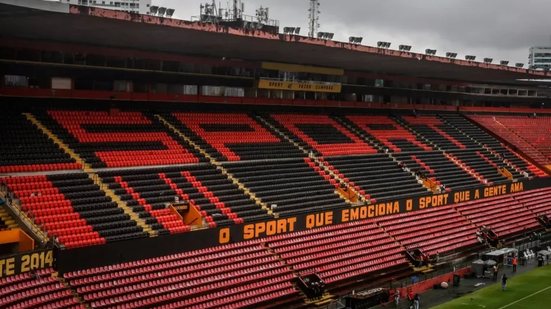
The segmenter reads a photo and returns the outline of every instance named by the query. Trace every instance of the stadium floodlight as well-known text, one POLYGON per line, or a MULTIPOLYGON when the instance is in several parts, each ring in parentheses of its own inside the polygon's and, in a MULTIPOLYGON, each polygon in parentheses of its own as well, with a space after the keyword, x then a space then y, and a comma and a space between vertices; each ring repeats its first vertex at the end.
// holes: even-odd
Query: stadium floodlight
POLYGON ((390 42, 379 41, 378 43, 377 41, 377 45, 380 49, 381 48, 387 49, 390 48, 391 44, 390 42))
POLYGON ((466 54, 465 59, 469 61, 474 61, 476 60, 476 56, 472 55, 467 55, 466 54))
POLYGON ((301 27, 296 27, 294 33, 295 35, 299 35, 301 30, 301 27))
POLYGON ((484 63, 491 64, 493 62, 493 58, 484 58, 484 63))
POLYGON ((425 52, 427 55, 436 55, 437 51, 438 50, 432 49, 426 49, 425 52))
POLYGON ((515 67, 519 68, 523 68, 524 67, 524 63, 517 63, 516 62, 515 67))
POLYGON ((359 44, 363 41, 363 37, 358 37, 350 36, 349 39, 349 43, 359 44))
POLYGON ((457 53, 453 52, 446 52, 446 57, 451 59, 455 59, 457 57, 457 53))
POLYGON ((168 17, 172 17, 175 11, 175 9, 169 8, 166 10, 166 16, 168 17))
POLYGON ((284 27, 283 30, 284 33, 287 34, 294 34, 296 29, 296 27, 284 27))
POLYGON ((500 65, 505 66, 506 66, 510 63, 509 62, 508 60, 501 60, 500 63, 500 65))
POLYGON ((334 33, 324 32, 318 32, 317 37, 319 39, 332 40, 334 36, 334 33))
POLYGON ((160 16, 164 16, 166 12, 167 8, 165 7, 159 7, 157 15, 160 16))
POLYGON ((412 46, 408 45, 399 45, 399 50, 402 51, 408 52, 411 51, 412 46))
POLYGON ((159 12, 158 11, 159 7, 157 6, 151 6, 150 9, 150 14, 155 15, 159 12))

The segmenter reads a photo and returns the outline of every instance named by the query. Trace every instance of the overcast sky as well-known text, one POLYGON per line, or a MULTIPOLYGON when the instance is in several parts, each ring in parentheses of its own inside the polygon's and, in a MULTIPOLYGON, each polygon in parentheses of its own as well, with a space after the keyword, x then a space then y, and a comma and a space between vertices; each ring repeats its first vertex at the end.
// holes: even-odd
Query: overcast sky
MULTIPOLYGON (((360 36, 364 38, 363 44, 375 46, 377 41, 392 41, 392 47, 397 48, 399 44, 413 45, 413 51, 422 52, 427 48, 437 49, 440 56, 447 51, 457 52, 462 59, 467 54, 477 55, 477 60, 491 56, 495 61, 504 60, 527 63, 528 50, 531 45, 551 45, 551 0, 321 0, 320 31, 335 33, 337 40, 348 41, 348 36, 360 36)), ((261 5, 270 7, 270 18, 280 20, 280 26, 300 26, 302 35, 307 35, 308 0, 245 0, 245 11, 246 15, 254 15, 255 9, 261 5)), ((199 5, 206 1, 196 0, 153 0, 153 4, 175 8, 175 17, 188 20, 193 16, 199 15, 199 5)), ((228 1, 221 1, 222 6, 226 8, 228 1)))

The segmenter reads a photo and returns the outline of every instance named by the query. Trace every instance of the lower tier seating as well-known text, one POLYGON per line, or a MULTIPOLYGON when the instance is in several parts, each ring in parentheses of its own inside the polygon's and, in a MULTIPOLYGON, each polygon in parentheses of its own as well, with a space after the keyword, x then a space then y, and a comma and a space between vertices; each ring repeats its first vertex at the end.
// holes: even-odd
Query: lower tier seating
POLYGON ((103 244, 107 242, 147 236, 142 229, 114 202, 84 173, 45 175, 7 178, 0 179, 20 202, 21 209, 39 226, 51 237, 55 237, 59 243, 69 248, 103 244))
POLYGON ((551 218, 551 188, 543 188, 541 189, 533 190, 528 192, 516 193, 512 195, 515 200, 522 205, 530 210, 536 216, 545 214, 551 218))
POLYGON ((26 273, 0 279, 0 308, 76 308, 86 308, 58 278, 53 275, 54 269, 44 269, 31 273, 26 273))
MULTIPOLYGON (((477 228, 484 226, 491 229, 502 239, 514 236, 524 232, 540 228, 540 226, 536 219, 536 216, 520 204, 510 195, 506 195, 493 198, 486 199, 479 201, 472 201, 458 204, 454 206, 461 214, 472 222, 477 228)), ((532 195, 531 191, 521 194, 527 197, 532 195)))
POLYGON ((398 244, 371 221, 358 221, 349 223, 324 227, 318 229, 298 232, 272 237, 267 241, 268 247, 272 249, 297 271, 302 274, 317 273, 328 285, 348 280, 357 277, 370 275, 375 276, 383 271, 388 272, 392 269, 397 270, 403 270, 408 268, 408 264, 403 253, 403 249, 398 244))
POLYGON ((287 215, 299 213, 319 211, 332 208, 346 206, 345 202, 336 194, 334 185, 319 175, 317 171, 306 163, 304 159, 299 158, 295 159, 275 160, 260 162, 238 162, 224 165, 233 175, 256 195, 260 200, 269 205, 276 204, 278 213, 287 215))
POLYGON ((380 218, 376 221, 384 230, 401 243, 404 247, 413 249, 418 248, 422 249, 424 253, 431 255, 439 254, 444 256, 447 252, 459 250, 477 243, 475 235, 476 231, 476 227, 470 224, 468 220, 463 217, 451 206, 442 206, 444 207, 432 208, 415 212, 398 214, 380 218))
POLYGON ((293 287, 291 280, 294 276, 291 270, 266 249, 258 240, 200 250, 110 266, 83 270, 65 274, 68 283, 94 308, 120 307, 129 308, 159 307, 166 308, 201 308, 258 306, 269 303, 273 304, 283 298, 287 300, 298 297, 298 291, 293 287))

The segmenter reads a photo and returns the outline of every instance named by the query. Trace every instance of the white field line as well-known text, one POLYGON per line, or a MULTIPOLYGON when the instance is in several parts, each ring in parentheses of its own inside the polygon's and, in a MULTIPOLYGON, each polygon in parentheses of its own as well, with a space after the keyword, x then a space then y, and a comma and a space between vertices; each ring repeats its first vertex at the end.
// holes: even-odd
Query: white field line
POLYGON ((508 304, 497 309, 503 309, 511 306, 526 299, 538 294, 545 291, 549 289, 551 289, 551 286, 546 287, 538 291, 524 297, 508 304))

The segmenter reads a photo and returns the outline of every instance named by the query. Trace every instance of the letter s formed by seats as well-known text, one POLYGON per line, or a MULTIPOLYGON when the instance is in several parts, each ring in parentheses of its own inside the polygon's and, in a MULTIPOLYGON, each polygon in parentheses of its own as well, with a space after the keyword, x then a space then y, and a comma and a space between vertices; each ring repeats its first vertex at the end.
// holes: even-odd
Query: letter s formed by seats
MULTIPOLYGON (((49 115, 71 134, 78 144, 70 146, 78 151, 79 147, 88 144, 95 149, 99 149, 91 155, 97 157, 108 167, 115 167, 180 164, 199 163, 198 159, 168 134, 163 127, 155 126, 152 120, 140 112, 120 112, 112 113, 105 111, 50 111, 49 115)), ((90 154, 80 153, 84 160, 91 160, 90 154)))

